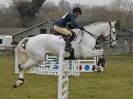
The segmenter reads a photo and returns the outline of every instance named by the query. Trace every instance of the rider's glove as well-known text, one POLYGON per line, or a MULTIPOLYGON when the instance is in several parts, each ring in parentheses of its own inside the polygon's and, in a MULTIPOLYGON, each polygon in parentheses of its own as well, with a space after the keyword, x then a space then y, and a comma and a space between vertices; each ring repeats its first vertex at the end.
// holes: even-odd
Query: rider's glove
POLYGON ((84 27, 80 27, 81 30, 85 30, 84 27))

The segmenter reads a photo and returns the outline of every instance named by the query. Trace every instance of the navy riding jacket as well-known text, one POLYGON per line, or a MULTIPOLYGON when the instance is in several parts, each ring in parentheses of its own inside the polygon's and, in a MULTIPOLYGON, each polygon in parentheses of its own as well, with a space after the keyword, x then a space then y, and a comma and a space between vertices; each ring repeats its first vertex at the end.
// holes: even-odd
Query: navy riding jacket
POLYGON ((68 28, 72 29, 75 28, 80 28, 80 27, 75 21, 75 20, 77 16, 72 12, 70 12, 65 15, 60 19, 54 23, 56 25, 60 27, 64 28, 68 26, 68 28))

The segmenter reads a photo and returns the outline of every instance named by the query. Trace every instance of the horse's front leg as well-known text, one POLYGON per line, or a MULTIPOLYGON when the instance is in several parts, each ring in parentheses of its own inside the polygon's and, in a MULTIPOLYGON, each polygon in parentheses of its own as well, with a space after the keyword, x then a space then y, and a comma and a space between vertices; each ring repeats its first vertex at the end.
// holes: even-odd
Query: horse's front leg
POLYGON ((92 49, 85 51, 83 53, 83 58, 88 58, 92 57, 101 56, 103 55, 103 50, 90 50, 92 49))
POLYGON ((105 63, 105 59, 103 55, 105 55, 103 53, 103 49, 99 49, 101 50, 93 50, 93 55, 94 53, 93 57, 97 58, 95 59, 97 60, 95 65, 94 65, 92 70, 94 71, 95 70, 99 72, 102 71, 104 71, 105 63))
POLYGON ((95 58, 97 56, 102 56, 103 54, 103 49, 98 50, 94 49, 93 51, 92 49, 92 52, 95 58))

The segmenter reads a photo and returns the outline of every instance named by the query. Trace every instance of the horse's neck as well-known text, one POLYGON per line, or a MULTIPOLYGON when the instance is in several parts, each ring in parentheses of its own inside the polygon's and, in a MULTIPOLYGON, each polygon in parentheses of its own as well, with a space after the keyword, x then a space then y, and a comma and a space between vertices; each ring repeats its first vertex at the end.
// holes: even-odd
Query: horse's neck
POLYGON ((79 30, 77 29, 74 30, 75 34, 76 32, 78 36, 76 40, 76 42, 80 42, 86 45, 90 45, 91 42, 91 45, 94 45, 96 41, 96 39, 105 33, 107 32, 104 32, 108 29, 107 26, 108 26, 107 23, 103 22, 99 22, 101 23, 97 23, 90 25, 84 27, 86 31, 90 32, 90 34, 84 31, 83 30, 83 34, 81 30, 80 33, 79 32, 79 30), (78 34, 79 33, 79 36, 78 34))
MULTIPOLYGON (((103 23, 100 22, 99 23, 86 26, 85 29, 97 37, 101 36, 105 29, 105 23, 101 22, 103 23)), ((87 35, 86 34, 86 36, 87 36, 87 35)))

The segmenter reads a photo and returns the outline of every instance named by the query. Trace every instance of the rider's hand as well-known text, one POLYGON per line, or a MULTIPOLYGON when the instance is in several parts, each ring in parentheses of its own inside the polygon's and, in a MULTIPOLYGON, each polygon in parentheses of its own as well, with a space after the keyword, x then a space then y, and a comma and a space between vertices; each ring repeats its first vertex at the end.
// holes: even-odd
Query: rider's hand
POLYGON ((81 30, 85 30, 84 27, 80 27, 81 30))

